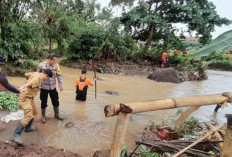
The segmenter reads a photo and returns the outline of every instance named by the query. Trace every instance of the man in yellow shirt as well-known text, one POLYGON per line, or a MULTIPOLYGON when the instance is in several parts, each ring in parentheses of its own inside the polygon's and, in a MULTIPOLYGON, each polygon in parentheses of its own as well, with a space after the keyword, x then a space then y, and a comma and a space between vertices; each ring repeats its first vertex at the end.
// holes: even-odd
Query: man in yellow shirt
POLYGON ((19 88, 20 94, 18 100, 18 102, 19 106, 23 109, 24 113, 24 118, 18 124, 14 133, 14 141, 19 144, 22 144, 21 138, 20 137, 23 131, 28 132, 33 131, 37 130, 36 129, 32 127, 33 120, 34 118, 37 114, 37 109, 36 105, 34 101, 34 98, 37 94, 39 92, 40 86, 42 82, 43 81, 47 80, 52 77, 53 74, 51 70, 50 69, 46 69, 41 73, 36 72, 26 73, 25 75, 27 82, 26 84, 19 88))

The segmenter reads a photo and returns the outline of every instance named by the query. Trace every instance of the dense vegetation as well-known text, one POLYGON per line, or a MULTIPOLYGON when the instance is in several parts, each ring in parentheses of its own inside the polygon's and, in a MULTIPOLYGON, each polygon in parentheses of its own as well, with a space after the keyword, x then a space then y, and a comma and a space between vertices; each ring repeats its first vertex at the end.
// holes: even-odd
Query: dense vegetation
MULTIPOLYGON (((138 2, 129 0, 112 0, 108 7, 101 7, 97 1, 91 0, 86 1, 82 0, 39 0, 29 1, 25 0, 3 1, 0 0, 0 54, 4 55, 7 61, 12 62, 18 61, 13 67, 17 66, 28 67, 20 64, 28 63, 19 61, 21 59, 38 59, 45 56, 51 52, 55 52, 60 56, 66 57, 68 61, 92 60, 103 61, 135 61, 148 60, 158 65, 160 58, 162 52, 168 49, 179 49, 182 51, 188 46, 192 51, 199 49, 202 45, 210 42, 212 38, 211 34, 215 26, 228 25, 232 22, 227 19, 220 17, 215 10, 215 5, 207 0, 196 1, 194 0, 167 0, 163 1, 159 0, 142 0, 138 2), (186 44, 182 40, 187 33, 192 34, 199 38, 199 43, 190 42, 186 44), (186 30, 181 30, 174 25, 181 23, 186 25, 186 30), (114 8, 117 7, 122 10, 119 16, 114 16, 114 8)), ((171 64, 182 62, 187 62, 180 58, 176 59, 171 64)), ((189 63, 196 62, 195 59, 190 58, 189 63)), ((32 65, 34 69, 37 65, 32 65)))

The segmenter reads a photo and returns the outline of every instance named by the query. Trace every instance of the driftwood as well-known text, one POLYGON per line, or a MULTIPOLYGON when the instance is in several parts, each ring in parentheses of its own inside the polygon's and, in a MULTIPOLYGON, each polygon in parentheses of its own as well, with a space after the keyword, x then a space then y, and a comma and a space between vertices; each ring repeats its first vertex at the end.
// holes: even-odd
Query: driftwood
MULTIPOLYGON (((130 157, 134 156, 132 155, 138 153, 135 153, 140 144, 145 145, 152 148, 153 151, 164 153, 164 152, 168 152, 175 153, 183 149, 190 144, 195 143, 191 141, 175 140, 177 141, 159 141, 141 142, 136 142, 137 145, 133 152, 131 153, 130 157)), ((210 157, 212 155, 205 151, 207 151, 212 150, 215 145, 224 141, 203 141, 199 143, 192 148, 186 151, 185 153, 186 155, 206 157, 210 157)))
POLYGON ((179 152, 172 157, 177 157, 186 151, 190 150, 192 147, 205 139, 209 136, 214 133, 226 125, 225 124, 221 125, 215 128, 199 139, 190 145, 179 152))

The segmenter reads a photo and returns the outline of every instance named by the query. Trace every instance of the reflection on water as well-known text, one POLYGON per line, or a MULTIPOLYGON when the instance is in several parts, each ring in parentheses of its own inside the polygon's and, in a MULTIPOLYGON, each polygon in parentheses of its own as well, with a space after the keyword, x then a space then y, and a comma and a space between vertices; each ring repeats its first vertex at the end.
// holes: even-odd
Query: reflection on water
MULTIPOLYGON (((47 114, 49 118, 48 122, 45 124, 40 123, 40 114, 36 119, 36 126, 39 131, 32 133, 23 133, 23 140, 28 144, 34 144, 47 145, 65 149, 82 154, 84 156, 91 156, 95 150, 104 149, 109 149, 112 138, 117 117, 104 118, 104 106, 110 104, 144 101, 169 98, 174 97, 215 94, 231 91, 232 86, 230 85, 232 73, 228 72, 220 72, 208 71, 208 80, 195 82, 185 82, 180 84, 162 83, 158 83, 148 79, 143 76, 133 76, 107 75, 97 74, 103 81, 98 81, 97 86, 98 91, 96 100, 94 96, 94 87, 90 87, 88 93, 88 97, 86 102, 80 102, 75 100, 75 92, 74 84, 75 80, 80 74, 80 70, 64 67, 60 67, 63 73, 64 91, 65 92, 59 93, 60 99, 60 108, 61 114, 65 117, 65 121, 59 121, 53 118, 53 112, 50 100, 49 102, 47 114), (107 90, 119 92, 119 96, 111 96, 104 93, 107 90), (71 121, 75 123, 73 127, 67 128, 64 125, 71 121)), ((151 120, 159 122, 164 118, 171 118, 175 116, 177 109, 172 110, 167 110, 142 113, 132 115, 129 122, 127 131, 126 142, 130 149, 133 147, 136 137, 140 131, 151 120)), ((213 111, 214 106, 208 106, 206 107, 201 107, 194 115, 203 121, 208 121, 213 111)), ((9 130, 1 132, 0 137, 3 140, 7 140, 12 136, 16 123, 14 122, 9 124, 9 130)), ((224 114, 232 111, 231 105, 230 105, 222 111, 220 108, 218 118, 220 123, 225 122, 224 114)), ((9 77, 10 82, 18 86, 24 84, 24 78, 19 78, 9 77)), ((37 95, 35 100, 39 109, 40 107, 40 101, 37 95)), ((92 79, 93 73, 88 71, 88 76, 92 79)))

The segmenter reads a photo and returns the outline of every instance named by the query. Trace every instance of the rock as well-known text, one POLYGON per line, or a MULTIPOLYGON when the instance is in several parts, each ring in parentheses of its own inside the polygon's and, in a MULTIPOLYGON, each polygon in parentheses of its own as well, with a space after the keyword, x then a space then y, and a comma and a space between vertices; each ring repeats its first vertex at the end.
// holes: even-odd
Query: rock
POLYGON ((74 126, 74 122, 69 121, 65 126, 66 128, 70 128, 74 126))
POLYGON ((164 82, 179 83, 184 80, 183 76, 182 78, 180 72, 176 70, 173 68, 167 68, 161 69, 163 68, 157 68, 153 73, 148 76, 149 79, 159 82, 164 82))
POLYGON ((108 150, 99 150, 95 152, 93 156, 94 157, 109 157, 110 155, 110 151, 108 150))
POLYGON ((106 94, 111 95, 118 96, 119 95, 118 92, 112 91, 105 91, 106 94))

